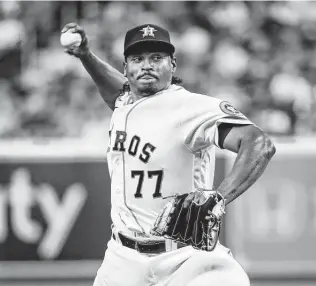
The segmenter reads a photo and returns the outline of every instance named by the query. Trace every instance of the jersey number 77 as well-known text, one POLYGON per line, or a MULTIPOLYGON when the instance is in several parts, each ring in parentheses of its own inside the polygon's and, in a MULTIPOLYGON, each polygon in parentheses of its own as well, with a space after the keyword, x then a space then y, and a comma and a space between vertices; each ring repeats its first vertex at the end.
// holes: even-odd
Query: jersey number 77
POLYGON ((145 170, 131 170, 131 177, 133 178, 137 178, 138 176, 138 181, 136 189, 136 193, 134 194, 135 198, 141 198, 143 197, 142 192, 142 188, 145 177, 152 180, 156 178, 156 182, 155 189, 153 194, 153 198, 157 198, 162 197, 161 190, 161 185, 163 177, 163 170, 143 171, 145 170))

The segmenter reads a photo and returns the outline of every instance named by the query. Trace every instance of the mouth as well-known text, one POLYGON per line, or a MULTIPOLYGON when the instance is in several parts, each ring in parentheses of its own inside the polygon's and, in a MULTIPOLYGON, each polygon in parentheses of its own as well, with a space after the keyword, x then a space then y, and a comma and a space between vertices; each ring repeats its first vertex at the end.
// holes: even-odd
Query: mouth
POLYGON ((147 74, 139 76, 138 80, 139 79, 143 79, 147 80, 156 79, 156 77, 150 74, 147 74))

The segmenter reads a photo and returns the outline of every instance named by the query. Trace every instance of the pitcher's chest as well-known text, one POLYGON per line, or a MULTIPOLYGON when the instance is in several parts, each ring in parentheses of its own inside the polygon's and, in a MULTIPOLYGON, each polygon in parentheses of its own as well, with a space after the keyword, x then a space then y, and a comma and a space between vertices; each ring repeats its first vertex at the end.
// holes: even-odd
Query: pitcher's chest
POLYGON ((162 109, 156 110, 140 108, 136 111, 130 110, 126 108, 115 111, 112 118, 110 130, 110 142, 109 146, 110 152, 122 152, 146 164, 154 160, 163 160, 164 158, 172 153, 181 153, 188 150, 184 147, 184 137, 181 130, 181 125, 177 117, 173 116, 168 109, 160 110, 162 109))

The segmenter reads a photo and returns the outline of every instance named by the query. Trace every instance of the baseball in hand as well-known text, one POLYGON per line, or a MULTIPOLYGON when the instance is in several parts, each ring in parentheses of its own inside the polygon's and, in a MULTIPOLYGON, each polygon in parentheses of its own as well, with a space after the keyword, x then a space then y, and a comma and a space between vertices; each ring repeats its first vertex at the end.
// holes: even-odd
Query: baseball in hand
POLYGON ((75 47, 79 47, 82 41, 82 38, 80 34, 78 33, 73 33, 69 31, 62 33, 60 39, 61 45, 66 48, 75 47))

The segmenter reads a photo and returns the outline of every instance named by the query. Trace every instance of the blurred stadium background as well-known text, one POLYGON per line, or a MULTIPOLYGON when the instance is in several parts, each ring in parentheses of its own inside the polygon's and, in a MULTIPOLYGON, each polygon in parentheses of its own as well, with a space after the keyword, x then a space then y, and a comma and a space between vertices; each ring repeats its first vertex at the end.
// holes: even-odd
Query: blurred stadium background
MULTIPOLYGON (((235 256, 249 274, 254 286, 316 285, 316 199, 315 174, 316 152, 315 136, 316 130, 316 2, 263 2, 259 1, 249 2, 226 1, 216 2, 164 2, 160 1, 128 2, 1 1, 0 6, 0 285, 91 285, 96 271, 101 262, 110 232, 109 207, 109 181, 105 158, 108 136, 108 126, 111 112, 98 94, 96 88, 78 60, 65 54, 59 42, 60 31, 67 22, 78 22, 87 32, 94 52, 121 70, 124 34, 131 26, 146 22, 162 25, 169 29, 178 61, 177 76, 183 78, 185 87, 191 91, 205 93, 231 102, 254 122, 273 136, 276 140, 277 154, 261 179, 243 196, 228 208, 222 242, 232 249, 235 256)), ((232 155, 219 151, 216 185, 220 182, 233 160, 232 155)))

